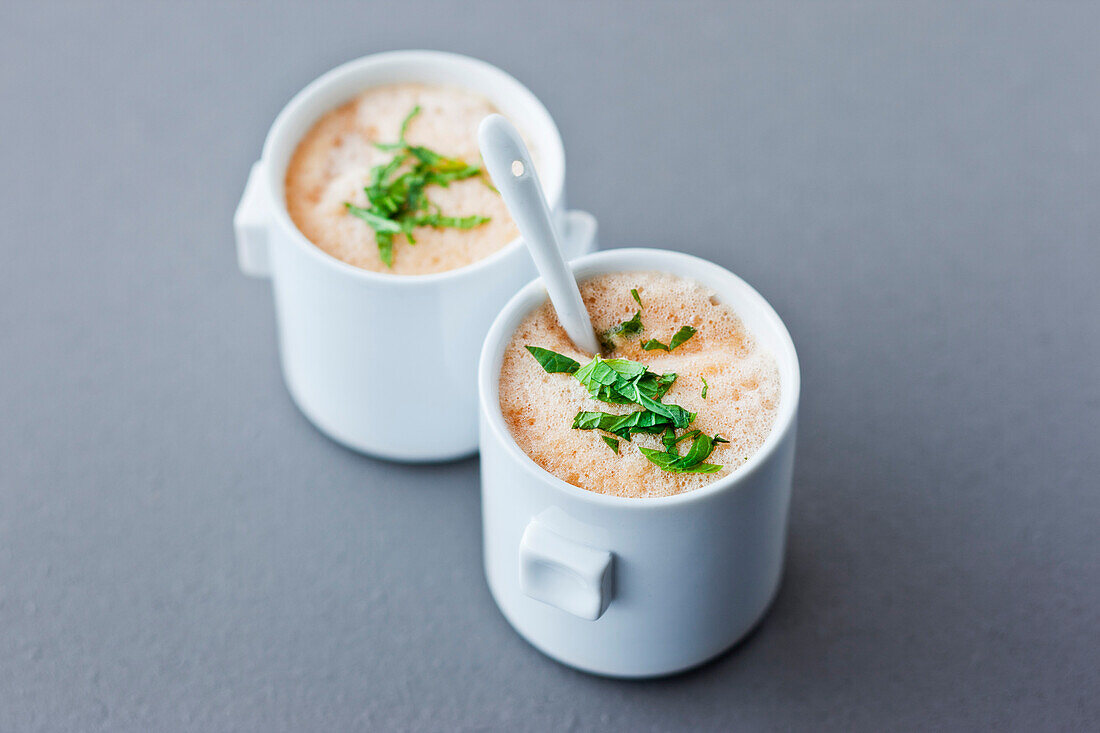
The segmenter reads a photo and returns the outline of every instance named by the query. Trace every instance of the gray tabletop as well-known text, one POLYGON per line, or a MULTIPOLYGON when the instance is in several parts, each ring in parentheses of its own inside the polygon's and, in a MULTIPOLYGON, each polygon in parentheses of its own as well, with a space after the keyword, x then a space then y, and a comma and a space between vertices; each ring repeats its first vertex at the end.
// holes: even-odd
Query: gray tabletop
POLYGON ((6 3, 0 9, 0 222, 0 730, 342 730, 1095 729, 1100 713, 1100 57, 1096 5, 823 5, 368 3, 282 5, 177 3, 114 5, 6 3), (406 47, 443 48, 482 57, 512 72, 546 102, 566 140, 570 202, 599 216, 603 246, 648 245, 680 249, 721 262, 757 286, 787 321, 800 353, 805 386, 785 582, 765 623, 733 652, 698 670, 662 681, 631 683, 595 678, 548 661, 513 632, 492 604, 481 573, 477 460, 414 468, 361 457, 326 440, 294 409, 280 380, 269 285, 239 275, 229 221, 271 119, 294 92, 327 68, 364 53, 406 47))

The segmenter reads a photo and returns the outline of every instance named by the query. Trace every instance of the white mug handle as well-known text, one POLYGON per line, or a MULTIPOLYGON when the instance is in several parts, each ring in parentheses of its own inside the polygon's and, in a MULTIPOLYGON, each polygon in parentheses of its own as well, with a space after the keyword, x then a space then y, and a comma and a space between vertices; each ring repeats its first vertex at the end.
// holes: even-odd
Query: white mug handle
POLYGON ((547 528, 536 518, 529 521, 521 540, 519 550, 519 573, 520 588, 526 595, 583 619, 595 621, 606 611, 612 598, 613 556, 611 552, 596 549, 570 540, 547 528))
POLYGON ((256 162, 252 167, 241 199, 234 216, 234 226, 239 266, 243 273, 248 276, 262 278, 270 276, 270 261, 268 245, 268 229, 269 219, 266 201, 262 189, 263 162, 256 162))

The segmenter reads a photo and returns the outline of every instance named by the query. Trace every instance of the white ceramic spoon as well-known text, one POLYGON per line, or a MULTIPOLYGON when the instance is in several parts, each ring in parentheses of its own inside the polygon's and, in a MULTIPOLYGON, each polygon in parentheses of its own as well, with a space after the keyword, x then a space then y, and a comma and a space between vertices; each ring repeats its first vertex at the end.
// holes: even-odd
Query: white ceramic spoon
POLYGON ((589 354, 598 354, 600 350, 588 313, 583 303, 574 274, 563 258, 544 193, 528 150, 517 130, 507 119, 497 113, 482 120, 478 132, 480 149, 487 169, 528 247, 547 290, 551 302, 566 333, 577 348, 589 354))

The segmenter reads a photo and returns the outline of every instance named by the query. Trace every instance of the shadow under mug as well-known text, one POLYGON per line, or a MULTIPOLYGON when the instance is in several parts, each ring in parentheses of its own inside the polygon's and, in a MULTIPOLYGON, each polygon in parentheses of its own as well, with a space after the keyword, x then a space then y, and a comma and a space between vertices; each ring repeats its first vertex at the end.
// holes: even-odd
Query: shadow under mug
POLYGON ((480 94, 525 131, 539 155, 541 174, 567 259, 595 249, 596 223, 591 214, 564 210, 564 153, 557 127, 543 105, 528 89, 500 69, 472 58, 433 51, 400 51, 366 56, 331 70, 300 91, 278 115, 265 140, 261 161, 254 164, 234 218, 239 264, 245 274, 272 280, 281 360, 287 389, 302 412, 321 431, 349 448, 388 459, 407 461, 442 461, 460 457, 477 451, 476 367, 482 341, 495 315, 516 290, 536 275, 532 260, 519 238, 487 257, 459 269, 427 275, 402 276, 363 270, 338 260, 311 244, 292 222, 285 207, 285 170, 300 139, 322 115, 372 86, 396 83, 426 83, 459 87, 480 94))
POLYGON ((478 373, 484 565, 490 592, 506 619, 530 643, 557 661, 589 672, 620 677, 648 677, 674 673, 700 664, 730 648, 761 619, 777 592, 782 572, 801 380, 796 351, 785 325, 765 299, 745 282, 720 266, 682 253, 650 249, 618 249, 584 256, 571 264, 579 279, 612 272, 659 271, 693 279, 714 290, 739 316, 758 342, 775 355, 780 377, 780 403, 773 429, 759 450, 737 471, 697 490, 663 498, 623 498, 591 492, 572 485, 542 469, 518 447, 504 421, 499 403, 499 377, 504 351, 520 321, 547 299, 541 280, 532 281, 509 301, 492 325, 482 351, 478 373))

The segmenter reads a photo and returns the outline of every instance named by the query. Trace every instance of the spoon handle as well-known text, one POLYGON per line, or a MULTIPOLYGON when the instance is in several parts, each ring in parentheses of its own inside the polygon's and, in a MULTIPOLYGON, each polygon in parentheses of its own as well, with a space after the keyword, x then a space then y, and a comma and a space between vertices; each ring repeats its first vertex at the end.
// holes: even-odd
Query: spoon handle
POLYGON ((516 128, 503 116, 496 114, 484 118, 479 129, 480 149, 487 169, 528 247, 561 324, 574 345, 588 354, 598 354, 600 349, 587 311, 582 300, 574 274, 563 258, 544 193, 528 150, 516 128))

